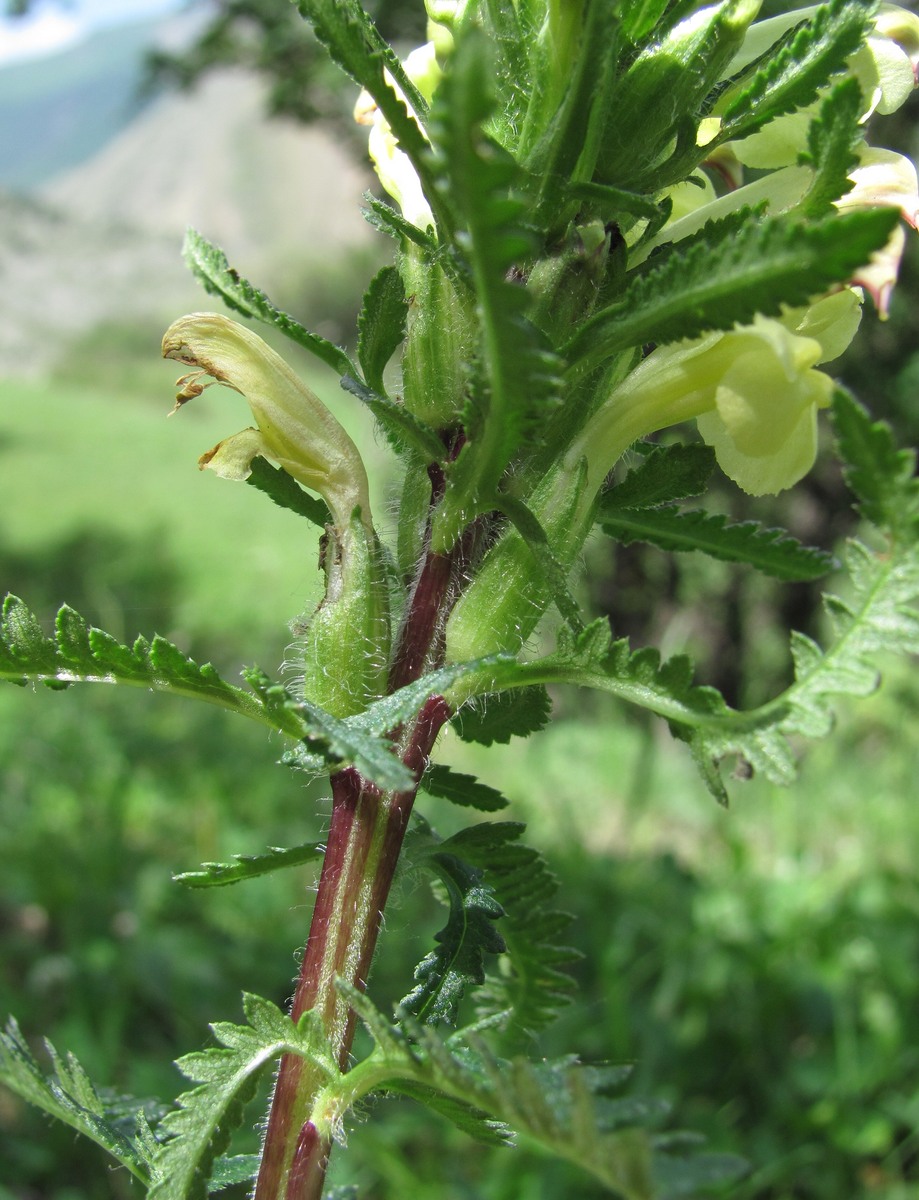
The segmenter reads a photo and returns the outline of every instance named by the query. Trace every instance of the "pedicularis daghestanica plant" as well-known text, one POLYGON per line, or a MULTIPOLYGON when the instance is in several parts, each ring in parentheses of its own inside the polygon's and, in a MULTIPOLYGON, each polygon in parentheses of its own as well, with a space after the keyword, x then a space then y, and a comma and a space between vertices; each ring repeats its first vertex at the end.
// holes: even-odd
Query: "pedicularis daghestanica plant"
POLYGON ((383 431, 402 476, 395 544, 380 537, 361 453, 329 409, 249 327, 213 312, 183 316, 166 331, 162 353, 182 365, 179 406, 216 381, 246 397, 255 423, 204 453, 200 465, 260 490, 323 528, 324 597, 298 637, 296 682, 284 685, 253 669, 240 689, 158 637, 125 646, 63 607, 50 637, 18 598, 6 599, 0 670, 12 682, 116 681, 206 700, 289 736, 288 761, 331 778, 332 812, 326 843, 275 850, 179 877, 206 887, 321 858, 316 900, 290 1015, 250 994, 243 1025, 214 1025, 220 1047, 180 1060, 194 1086, 158 1124, 114 1122, 75 1060, 54 1056, 52 1076, 43 1075, 13 1023, 3 1041, 0 1078, 13 1089, 99 1142, 160 1200, 201 1197, 235 1179, 253 1179, 257 1200, 308 1200, 322 1195, 328 1157, 356 1102, 379 1091, 409 1094, 488 1142, 520 1138, 572 1161, 629 1200, 687 1192, 737 1169, 733 1159, 691 1152, 686 1140, 642 1125, 642 1107, 609 1098, 623 1070, 513 1057, 514 1035, 537 1033, 570 998, 563 916, 553 908, 554 880, 511 823, 488 819, 444 840, 410 815, 418 790, 493 814, 505 803, 493 788, 435 762, 438 733, 451 722, 461 737, 487 743, 534 734, 548 718, 547 684, 596 688, 657 713, 686 745, 715 797, 724 800, 723 761, 786 783, 795 773, 791 742, 828 733, 834 696, 871 691, 878 653, 919 651, 919 500, 912 457, 824 372, 866 321, 884 317, 906 234, 919 209, 916 173, 909 160, 866 142, 868 120, 898 108, 917 83, 919 19, 898 6, 839 0, 758 21, 756 0, 429 0, 430 41, 401 61, 355 0, 300 0, 299 8, 332 58, 361 88, 355 110, 388 201, 368 196, 366 218, 394 243, 395 261, 372 278, 362 302, 354 356, 310 332, 229 267, 222 252, 192 232, 185 255, 206 288, 235 312, 275 327, 318 358, 383 431), (715 689, 694 684, 690 661, 630 647, 579 606, 571 578, 589 533, 702 552, 788 580, 815 579, 833 560, 780 531, 693 508, 717 469, 754 497, 793 487, 815 463, 820 423, 829 420, 859 515, 875 532, 846 548, 844 598, 828 595, 828 644, 793 634, 794 681, 782 694, 749 712, 732 709, 715 689), (449 917, 392 1017, 365 992, 388 890, 405 845, 413 864, 440 879, 449 917), (227 1157, 230 1136, 261 1073, 278 1070, 260 1156, 227 1157), (369 1029, 374 1049, 355 1062, 351 1045, 358 1021, 369 1029), (532 635, 546 616, 558 628, 553 650, 532 635))

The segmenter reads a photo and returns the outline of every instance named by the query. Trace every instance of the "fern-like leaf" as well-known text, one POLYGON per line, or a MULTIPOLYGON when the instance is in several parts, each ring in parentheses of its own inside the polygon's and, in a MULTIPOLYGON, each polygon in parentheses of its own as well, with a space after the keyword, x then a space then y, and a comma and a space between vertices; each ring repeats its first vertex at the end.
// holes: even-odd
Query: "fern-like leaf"
POLYGON ((684 552, 699 551, 719 560, 749 565, 766 574, 787 581, 808 581, 824 576, 833 564, 833 556, 814 547, 807 547, 780 529, 768 528, 755 521, 732 523, 722 514, 709 514, 700 510, 680 511, 676 506, 637 509, 617 508, 610 511, 602 507, 597 522, 606 534, 625 545, 638 541, 652 544, 666 551, 684 552))
POLYGON ((449 472, 446 496, 436 517, 433 538, 435 548, 446 549, 477 514, 492 509, 499 482, 539 412, 554 399, 558 385, 558 363, 524 313, 528 300, 525 288, 508 276, 533 253, 533 239, 522 222, 527 208, 517 192, 525 182, 512 157, 485 134, 483 127, 493 106, 489 49, 480 31, 469 28, 457 44, 450 71, 437 91, 431 119, 440 189, 449 194, 462 222, 457 244, 475 294, 480 323, 480 366, 473 386, 474 395, 462 422, 468 439, 449 472))
POLYGON ((208 888, 225 886, 319 859, 323 855, 325 848, 321 843, 311 843, 288 848, 271 847, 266 853, 258 855, 234 855, 231 863, 204 862, 198 871, 183 872, 173 877, 174 881, 191 888, 208 888))
POLYGON ((495 822, 473 826, 444 841, 438 848, 480 869, 504 912, 497 927, 505 942, 507 970, 489 976, 484 988, 477 993, 477 1008, 483 1017, 499 1017, 512 1042, 547 1027, 570 1001, 575 984, 565 969, 581 955, 558 940, 571 923, 570 915, 552 906, 559 884, 539 852, 519 841, 526 827, 515 822, 495 822))
POLYGON ((453 803, 463 807, 469 807, 488 812, 499 811, 507 806, 508 801, 500 792, 468 775, 456 771, 442 764, 430 764, 426 769, 421 782, 421 787, 428 795, 449 800, 453 803))
MULTIPOLYGON (((200 665, 158 634, 150 642, 139 636, 131 646, 123 645, 107 633, 88 625, 74 610, 64 605, 56 616, 54 637, 46 636, 37 618, 18 597, 6 596, 0 622, 0 679, 19 684, 39 682, 57 689, 79 681, 126 684, 202 700, 246 716, 303 742, 311 754, 324 766, 334 770, 352 765, 381 787, 401 790, 414 786, 414 777, 395 755, 392 743, 361 727, 339 720, 317 706, 298 699, 256 668, 243 672, 252 692, 227 684, 211 664, 200 665)), ((386 700, 391 709, 400 702, 392 696, 386 700)), ((465 668, 454 668, 454 679, 465 668)))
POLYGON ((141 1102, 119 1099, 115 1106, 105 1103, 73 1054, 60 1055, 49 1042, 44 1043, 53 1069, 46 1076, 32 1054, 15 1019, 10 1018, 4 1032, 0 1033, 0 1082, 23 1099, 74 1129, 97 1144, 142 1182, 149 1183, 153 1173, 150 1153, 153 1142, 139 1135, 129 1136, 124 1126, 134 1124, 139 1129, 138 1119, 144 1114, 141 1102), (126 1109, 131 1111, 131 1119, 125 1120, 126 1109))
POLYGON ((757 313, 778 315, 783 305, 804 304, 814 295, 848 278, 886 243, 900 216, 895 209, 878 209, 835 215, 817 223, 793 223, 777 217, 740 225, 731 219, 708 222, 699 233, 676 244, 659 267, 652 266, 629 285, 621 298, 586 322, 564 350, 578 375, 620 351, 649 342, 664 344, 752 320, 757 313))
POLYGON ((859 48, 867 32, 876 5, 870 0, 830 0, 800 25, 793 35, 726 90, 720 99, 717 111, 724 121, 719 140, 733 140, 747 136, 777 116, 808 105, 817 97, 819 91, 859 48))
POLYGON ((242 1026, 226 1023, 211 1026, 220 1047, 184 1056, 178 1064, 183 1073, 198 1086, 178 1097, 177 1108, 164 1117, 159 1130, 169 1138, 161 1144, 153 1162, 154 1180, 148 1200, 205 1200, 217 1157, 226 1149, 232 1132, 241 1122, 245 1103, 253 1096, 259 1079, 273 1062, 283 1054, 295 1054, 307 1059, 330 1079, 338 1074, 336 1065, 329 1059, 318 1018, 306 1013, 297 1026, 280 1009, 260 997, 244 996, 244 1010, 248 1023, 242 1026))
POLYGON ((629 1076, 628 1068, 587 1067, 572 1059, 534 1064, 520 1059, 497 1060, 479 1036, 458 1034, 445 1043, 431 1027, 408 1023, 405 1030, 389 1024, 365 996, 346 985, 339 985, 377 1044, 373 1055, 342 1078, 348 1104, 363 1090, 405 1090, 406 1084, 428 1088, 460 1103, 471 1118, 507 1126, 527 1143, 574 1163, 625 1200, 650 1200, 661 1195, 657 1178, 681 1176, 699 1183, 726 1182, 739 1176, 744 1165, 730 1156, 692 1154, 698 1147, 672 1135, 656 1135, 645 1126, 658 1120, 661 1108, 653 1103, 622 1105, 610 1096, 629 1076))
MULTIPOLYGON (((706 488, 715 466, 715 454, 712 448, 699 442, 686 445, 658 446, 650 447, 646 457, 620 482, 605 492, 601 501, 603 513, 612 514, 622 509, 644 509, 672 503, 700 495, 706 488)), ((638 449, 643 450, 644 446, 639 442, 638 449)))
POLYGON ((196 231, 189 229, 186 235, 183 253, 187 264, 209 293, 220 296, 230 309, 274 327, 332 368, 337 375, 356 374, 356 370, 347 354, 328 340, 310 332, 292 317, 275 306, 265 294, 231 268, 224 253, 196 231))
POLYGON ((250 463, 250 474, 246 482, 265 494, 278 506, 292 511, 324 529, 332 520, 328 507, 322 500, 309 494, 281 466, 275 467, 258 454, 250 463))
POLYGON ((505 943, 494 924, 504 914, 490 886, 483 880, 482 872, 445 850, 442 845, 429 847, 420 862, 436 874, 443 888, 449 909, 449 918, 445 927, 435 935, 436 948, 425 957, 415 970, 416 987, 398 1005, 400 1020, 410 1017, 423 1024, 455 1026, 461 1001, 469 988, 484 983, 486 957, 504 952, 505 943))

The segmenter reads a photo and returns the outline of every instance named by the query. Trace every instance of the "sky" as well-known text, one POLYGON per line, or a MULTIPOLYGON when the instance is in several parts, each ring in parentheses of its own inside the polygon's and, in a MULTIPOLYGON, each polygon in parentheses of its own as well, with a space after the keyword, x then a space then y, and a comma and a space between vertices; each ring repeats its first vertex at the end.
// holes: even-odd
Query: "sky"
POLYGON ((0 17, 0 65, 49 55, 74 45, 90 32, 103 26, 154 17, 176 11, 184 6, 185 0, 36 0, 29 15, 18 19, 0 17))

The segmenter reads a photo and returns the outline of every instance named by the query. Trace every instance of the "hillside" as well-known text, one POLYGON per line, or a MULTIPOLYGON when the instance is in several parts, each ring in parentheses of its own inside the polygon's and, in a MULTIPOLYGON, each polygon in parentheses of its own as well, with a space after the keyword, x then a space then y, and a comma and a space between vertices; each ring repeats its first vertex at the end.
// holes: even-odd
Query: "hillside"
POLYGON ((173 39, 182 22, 147 21, 108 28, 67 50, 42 58, 4 66, 0 71, 0 187, 23 192, 45 182, 51 176, 87 159, 130 121, 144 106, 138 90, 145 53, 163 38, 173 39))
MULTIPOLYGON (((70 342, 102 323, 161 325, 181 311, 215 305, 190 278, 179 255, 184 229, 190 224, 224 247, 235 266, 311 323, 337 318, 345 302, 337 271, 377 255, 374 236, 359 214, 360 196, 370 182, 369 173, 321 130, 265 119, 261 84, 238 71, 213 76, 191 95, 162 94, 88 159, 27 196, 0 192, 0 375, 35 374, 57 363, 70 342)), ((332 326, 324 332, 345 336, 332 326)))

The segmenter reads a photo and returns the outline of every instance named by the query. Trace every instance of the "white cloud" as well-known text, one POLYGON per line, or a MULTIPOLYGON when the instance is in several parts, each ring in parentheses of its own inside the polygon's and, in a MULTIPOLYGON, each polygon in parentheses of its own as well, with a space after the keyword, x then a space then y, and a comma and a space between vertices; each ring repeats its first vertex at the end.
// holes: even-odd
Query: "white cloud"
POLYGON ((64 49, 80 40, 85 34, 85 23, 73 14, 44 9, 26 18, 0 20, 0 66, 22 60, 44 56, 64 49))

